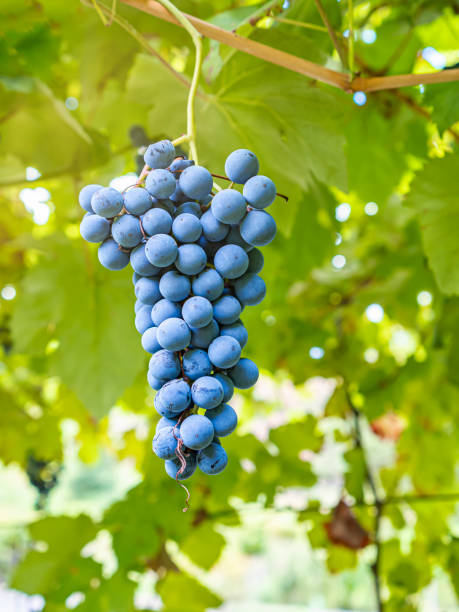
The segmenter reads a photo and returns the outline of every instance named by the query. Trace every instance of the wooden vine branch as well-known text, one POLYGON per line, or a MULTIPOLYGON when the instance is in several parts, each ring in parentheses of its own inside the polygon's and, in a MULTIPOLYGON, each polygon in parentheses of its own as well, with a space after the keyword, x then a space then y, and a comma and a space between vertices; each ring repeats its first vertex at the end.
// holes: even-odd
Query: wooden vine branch
MULTIPOLYGON (((459 81, 459 68, 439 71, 433 73, 405 74, 392 76, 370 77, 356 77, 352 79, 349 75, 329 69, 310 61, 276 49, 226 30, 190 15, 184 14, 199 33, 208 38, 216 40, 236 49, 292 71, 343 90, 348 92, 363 91, 367 92, 394 89, 424 84, 429 84, 459 81)), ((177 25, 181 25, 160 3, 154 0, 120 0, 125 4, 161 19, 177 25)))

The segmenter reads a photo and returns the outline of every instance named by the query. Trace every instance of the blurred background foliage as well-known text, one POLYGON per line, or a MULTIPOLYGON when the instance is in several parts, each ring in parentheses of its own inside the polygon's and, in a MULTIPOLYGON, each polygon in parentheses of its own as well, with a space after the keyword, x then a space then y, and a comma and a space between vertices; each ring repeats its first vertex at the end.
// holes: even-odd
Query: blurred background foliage
MULTIPOLYGON (((125 186, 138 170, 142 146, 162 137, 175 138, 184 132, 187 89, 194 58, 185 31, 119 3, 111 27, 104 27, 92 2, 49 0, 2 0, 0 7, 0 286, 0 423, 0 569, 2 580, 24 593, 40 595, 36 609, 111 612, 157 609, 196 612, 224 605, 224 610, 303 610, 308 606, 395 611, 456 609, 459 590, 459 535, 457 478, 459 385, 459 199, 458 194, 459 84, 453 83, 353 96, 207 40, 198 101, 198 146, 201 162, 219 174, 232 148, 251 148, 288 202, 279 199, 271 208, 281 231, 264 253, 268 294, 264 303, 243 313, 250 334, 246 354, 258 362, 263 374, 254 391, 239 394, 234 402, 242 424, 226 443, 231 463, 219 477, 193 477, 191 511, 182 514, 183 492, 165 473, 150 449, 156 415, 145 377, 147 361, 134 326, 130 272, 109 273, 98 264, 94 249, 79 238, 78 190, 88 182, 125 186)), ((370 75, 443 70, 459 62, 459 2, 433 0, 353 2, 357 70, 370 75)), ((258 3, 248 0, 182 1, 178 8, 230 30, 338 70, 341 66, 312 0, 258 3)), ((324 8, 345 46, 348 39, 349 4, 324 0, 324 8)))

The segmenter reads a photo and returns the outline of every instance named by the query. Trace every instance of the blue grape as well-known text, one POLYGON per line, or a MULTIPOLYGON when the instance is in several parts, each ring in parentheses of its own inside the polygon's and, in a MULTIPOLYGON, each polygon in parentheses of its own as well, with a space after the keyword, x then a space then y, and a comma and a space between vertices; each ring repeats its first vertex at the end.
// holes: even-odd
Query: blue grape
POLYGON ((167 380, 175 379, 181 373, 179 357, 172 352, 165 350, 160 350, 151 357, 149 364, 149 370, 156 379, 167 380))
POLYGON ((243 358, 229 371, 229 375, 236 387, 240 389, 247 389, 253 386, 257 382, 259 375, 258 367, 256 365, 251 359, 243 358))
POLYGON ((231 406, 227 404, 221 404, 221 405, 211 410, 206 411, 205 416, 211 420, 216 435, 222 437, 229 435, 235 430, 238 421, 237 414, 231 406))
POLYGON ((175 205, 173 201, 169 198, 157 199, 152 197, 152 200, 155 200, 154 207, 155 208, 161 209, 167 212, 171 215, 173 215, 175 210, 175 205))
POLYGON ((94 211, 91 205, 91 200, 93 195, 98 191, 103 188, 103 185, 91 184, 83 187, 79 193, 79 203, 82 208, 87 212, 94 213, 94 211))
POLYGON ((187 479, 192 476, 196 469, 197 463, 197 457, 196 452, 191 452, 185 455, 186 464, 184 469, 182 470, 180 459, 176 458, 171 460, 165 460, 165 468, 166 472, 172 479, 176 479, 181 481, 187 479))
POLYGON ((231 336, 237 340, 242 348, 247 344, 248 338, 248 334, 247 330, 241 321, 239 319, 233 323, 228 325, 222 325, 220 329, 220 334, 223 336, 231 336))
POLYGON ((154 453, 160 458, 165 460, 174 458, 178 440, 177 439, 178 435, 172 426, 168 427, 162 427, 156 433, 153 439, 152 448, 154 453))
POLYGON ((235 322, 239 317, 241 313, 241 305, 237 298, 230 295, 223 295, 217 300, 213 302, 213 307, 214 317, 219 324, 228 325, 235 322))
POLYGON ((193 296, 185 301, 182 307, 182 317, 191 328, 202 328, 209 324, 212 319, 213 313, 213 307, 209 300, 200 296, 193 296))
POLYGON ((130 262, 132 267, 137 274, 143 276, 153 276, 159 274, 160 270, 158 267, 152 265, 149 261, 146 256, 145 249, 145 244, 140 244, 132 250, 130 254, 130 262))
POLYGON ((226 224, 235 224, 240 222, 246 213, 247 204, 242 194, 234 189, 229 188, 219 191, 213 198, 211 206, 211 211, 214 217, 219 221, 226 224))
POLYGON ((179 418, 173 418, 161 417, 157 423, 156 426, 156 432, 165 427, 170 427, 175 428, 175 433, 178 438, 179 436, 180 427, 177 425, 178 419, 179 418))
POLYGON ((144 303, 152 306, 161 299, 161 295, 159 287, 159 282, 156 278, 146 277, 141 277, 137 282, 135 286, 135 294, 137 298, 144 303))
POLYGON ((149 353, 153 354, 158 351, 162 349, 162 348, 157 339, 157 327, 149 327, 142 335, 141 343, 144 350, 149 353))
POLYGON ((205 251, 197 244, 183 244, 178 249, 177 257, 175 263, 177 269, 184 274, 191 276, 198 274, 204 270, 207 262, 207 257, 205 251))
POLYGON ((175 178, 178 179, 182 171, 186 169, 186 168, 195 164, 194 160, 180 158, 176 158, 172 163, 169 168, 170 172, 174 173, 175 178))
POLYGON ((240 233, 240 229, 239 225, 232 225, 229 233, 225 241, 230 244, 234 244, 240 246, 245 252, 249 253, 254 247, 246 242, 242 237, 240 233))
POLYGON ((131 248, 136 246, 142 241, 142 236, 139 218, 129 214, 126 214, 116 218, 112 225, 112 235, 114 240, 121 246, 125 248, 131 248))
POLYGON ((194 450, 200 450, 210 445, 213 439, 214 435, 213 425, 205 415, 193 414, 184 419, 180 427, 180 436, 185 446, 194 450))
POLYGON ((189 405, 191 401, 191 395, 190 388, 187 382, 180 378, 169 381, 163 385, 155 397, 155 408, 163 416, 167 416, 160 411, 169 412, 174 414, 178 414, 184 411, 189 405))
POLYGON ((172 225, 172 217, 167 211, 162 208, 152 208, 143 215, 141 220, 144 231, 150 236, 158 234, 167 234, 170 232, 172 225))
POLYGON ((100 245, 98 249, 98 258, 102 266, 110 270, 120 270, 127 266, 130 258, 129 254, 119 249, 118 244, 113 239, 109 238, 100 245))
POLYGON ((157 391, 164 385, 167 380, 154 377, 150 370, 147 373, 147 381, 150 387, 155 390, 157 391))
POLYGON ((207 210, 201 217, 202 232, 206 239, 211 242, 217 242, 224 239, 227 236, 230 229, 228 225, 218 220, 214 215, 211 210, 207 210))
POLYGON ((192 282, 192 290, 195 295, 204 297, 211 301, 215 300, 222 294, 224 287, 224 283, 223 279, 217 271, 211 268, 203 270, 197 277, 195 277, 192 282))
POLYGON ((149 306, 145 304, 144 303, 137 299, 134 306, 134 310, 136 314, 137 314, 140 309, 144 307, 145 307, 149 306))
POLYGON ((228 178, 235 183, 242 184, 258 173, 259 167, 259 163, 257 158, 254 153, 246 149, 239 149, 232 152, 227 158, 225 164, 225 172, 228 178))
POLYGON ((264 263, 264 258, 262 253, 258 248, 253 248, 248 254, 249 261, 249 265, 246 271, 257 274, 263 269, 264 263))
POLYGON ((146 305, 140 308, 136 314, 135 321, 135 326, 137 330, 140 334, 144 334, 146 330, 152 327, 153 323, 151 319, 151 306, 146 305))
POLYGON ((206 351, 199 349, 191 349, 184 353, 182 362, 184 375, 191 380, 195 380, 201 377, 209 375, 212 371, 212 367, 206 351))
POLYGON ((214 376, 221 384, 223 389, 223 397, 221 401, 226 404, 232 397, 234 393, 234 384, 229 376, 218 371, 214 376))
POLYGON ((172 317, 181 317, 181 310, 180 306, 176 303, 169 300, 163 298, 156 303, 153 308, 151 312, 151 318, 154 324, 158 326, 165 320, 172 317))
POLYGON ((205 206, 210 203, 213 197, 212 193, 209 193, 204 197, 200 199, 200 203, 204 206, 205 206))
POLYGON ((163 140, 149 145, 144 155, 144 162, 151 168, 166 168, 173 162, 175 155, 175 148, 170 140, 163 140))
POLYGON ((181 318, 173 317, 162 322, 158 327, 157 335, 158 341, 161 345, 164 348, 171 351, 177 351, 182 350, 188 346, 191 340, 191 332, 187 324, 181 318))
POLYGON ((219 272, 222 277, 230 279, 234 279, 240 277, 246 272, 249 262, 247 253, 239 246, 230 244, 227 244, 219 249, 215 255, 214 260, 215 269, 219 272))
POLYGON ((241 348, 237 340, 230 336, 221 336, 214 339, 208 348, 208 353, 210 361, 217 367, 223 369, 227 369, 233 367, 239 360, 241 353, 241 348))
POLYGON ((177 180, 175 190, 174 192, 169 198, 172 202, 176 204, 176 205, 186 201, 188 199, 187 197, 182 191, 179 184, 178 178, 174 172, 174 176, 175 176, 177 180))
POLYGON ((93 243, 101 242, 109 236, 110 232, 110 222, 105 218, 95 214, 90 214, 82 219, 80 226, 80 235, 87 241, 93 243))
POLYGON ((152 199, 149 193, 144 188, 138 187, 134 187, 127 190, 124 195, 124 206, 127 212, 133 215, 142 215, 150 209, 152 205, 152 199))
POLYGON ((190 198, 200 200, 210 193, 213 183, 212 177, 209 171, 204 167, 195 165, 185 169, 180 175, 179 182, 180 187, 184 194, 190 198))
POLYGON ((137 273, 138 272, 134 272, 132 276, 132 282, 134 286, 136 283, 142 275, 137 273))
POLYGON ((124 205, 124 202, 122 194, 114 188, 109 187, 96 190, 91 199, 91 206, 94 212, 95 213, 103 217, 110 218, 117 216, 121 211, 124 205))
POLYGON ((200 220, 195 215, 188 213, 182 213, 175 218, 172 225, 172 233, 177 241, 184 243, 192 243, 199 239, 202 232, 202 226, 200 220))
POLYGON ((266 294, 266 286, 264 280, 256 274, 251 273, 247 273, 235 282, 234 287, 235 292, 238 299, 242 304, 251 306, 259 304, 264 298, 266 294))
POLYGON ((155 266, 163 268, 173 264, 177 256, 178 248, 174 239, 170 236, 166 234, 158 234, 151 237, 146 243, 145 252, 147 259, 155 266))
POLYGON ((210 376, 203 376, 194 381, 191 390, 192 401, 199 407, 209 410, 216 408, 223 401, 224 393, 222 384, 216 377, 210 376))
POLYGON ((259 209, 263 209, 272 204, 276 196, 276 187, 272 180, 267 177, 262 175, 258 175, 248 179, 243 188, 243 195, 249 205, 254 208, 259 209))
POLYGON ((149 172, 145 182, 145 186, 148 192, 153 196, 160 199, 168 198, 174 193, 176 186, 176 180, 173 174, 164 169, 156 169, 149 172))
POLYGON ((182 275, 175 271, 172 270, 165 273, 161 278, 159 286, 162 296, 167 299, 174 302, 180 302, 186 299, 190 293, 191 285, 190 281, 187 277, 182 275))
POLYGON ((182 214, 186 213, 191 214, 199 218, 201 217, 202 213, 200 206, 197 202, 184 202, 176 208, 175 213, 176 217, 182 214))
POLYGON ((240 232, 243 239, 252 246, 264 246, 268 244, 274 239, 277 230, 275 221, 271 215, 265 211, 255 210, 251 210, 246 216, 240 224, 240 232))
POLYGON ((213 320, 206 326, 202 328, 192 330, 191 342, 191 346, 199 348, 207 349, 210 344, 214 339, 218 337, 219 333, 219 327, 215 319, 211 319, 213 320))
POLYGON ((225 244, 223 241, 215 242, 209 242, 202 234, 200 238, 197 243, 197 244, 203 248, 209 258, 213 258, 218 250, 225 244))
POLYGON ((228 461, 227 453, 219 443, 213 443, 201 450, 198 454, 197 462, 200 469, 204 474, 211 475, 215 475, 221 473, 226 468, 228 461))

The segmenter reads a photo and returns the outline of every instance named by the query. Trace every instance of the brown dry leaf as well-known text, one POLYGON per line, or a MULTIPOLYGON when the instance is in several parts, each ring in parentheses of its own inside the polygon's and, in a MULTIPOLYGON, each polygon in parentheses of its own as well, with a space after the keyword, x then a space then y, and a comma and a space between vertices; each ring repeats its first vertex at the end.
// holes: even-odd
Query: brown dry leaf
POLYGON ((374 433, 381 438, 390 440, 397 441, 405 428, 405 424, 402 418, 393 413, 387 413, 371 422, 371 428, 374 433))
POLYGON ((324 526, 331 542, 335 544, 344 546, 351 549, 357 550, 366 547, 371 541, 369 533, 361 526, 349 506, 341 499, 333 512, 332 519, 329 523, 325 523, 324 526))

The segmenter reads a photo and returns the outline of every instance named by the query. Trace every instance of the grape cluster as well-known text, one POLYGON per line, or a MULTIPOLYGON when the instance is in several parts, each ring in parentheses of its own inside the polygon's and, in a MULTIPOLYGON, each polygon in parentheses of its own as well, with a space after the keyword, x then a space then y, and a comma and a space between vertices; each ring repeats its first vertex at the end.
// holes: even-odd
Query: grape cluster
POLYGON ((227 455, 219 440, 233 432, 237 424, 237 414, 229 404, 235 388, 248 389, 258 380, 258 367, 249 359, 240 356, 249 336, 239 316, 246 306, 259 304, 265 296, 266 286, 259 274, 264 262, 262 253, 256 248, 272 241, 276 233, 275 220, 264 210, 276 197, 276 185, 268 178, 258 174, 259 164, 257 157, 247 149, 238 149, 228 156, 224 168, 231 185, 213 194, 213 178, 208 170, 183 157, 177 157, 171 140, 163 140, 149 146, 145 153, 145 170, 137 184, 122 193, 113 188, 87 184, 80 192, 79 201, 86 213, 80 227, 82 237, 89 242, 99 242, 98 255, 101 264, 111 270, 120 270, 130 263, 134 271, 133 280, 137 300, 135 306, 135 327, 141 335, 142 346, 151 356, 147 378, 150 386, 157 392, 153 403, 160 416, 153 442, 153 452, 164 461, 167 475, 182 481, 193 474, 197 466, 206 474, 217 474, 227 466, 227 455))

